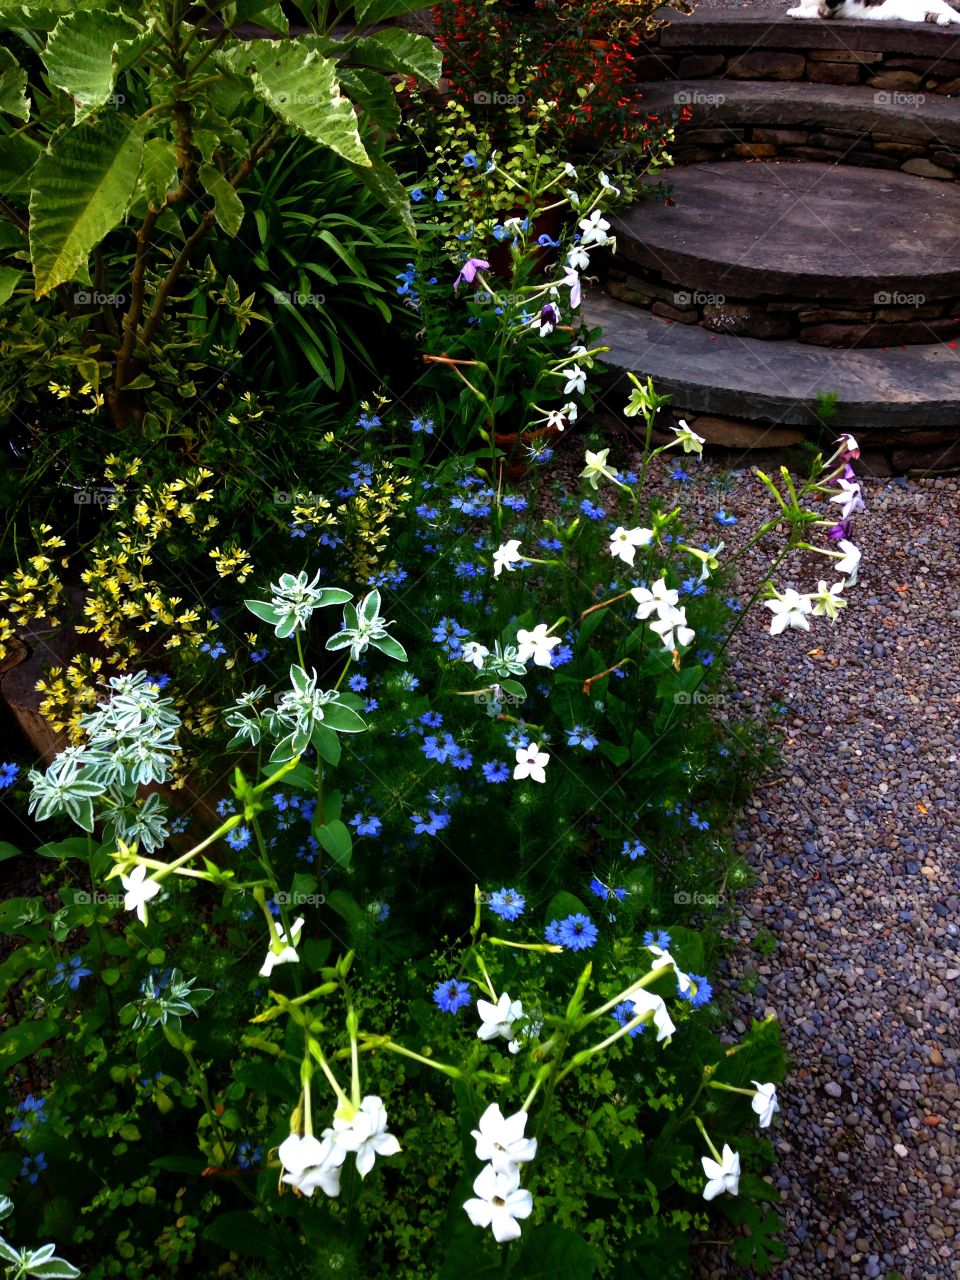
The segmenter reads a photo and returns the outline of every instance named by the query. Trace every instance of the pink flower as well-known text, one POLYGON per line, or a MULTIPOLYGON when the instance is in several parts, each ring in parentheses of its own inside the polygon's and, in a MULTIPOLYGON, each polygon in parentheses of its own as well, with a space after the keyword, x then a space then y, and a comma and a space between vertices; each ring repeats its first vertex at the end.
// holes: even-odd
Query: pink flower
POLYGON ((464 264, 453 286, 456 293, 460 282, 462 280, 469 284, 474 282, 478 270, 489 269, 490 265, 488 261, 474 258, 470 258, 464 264))

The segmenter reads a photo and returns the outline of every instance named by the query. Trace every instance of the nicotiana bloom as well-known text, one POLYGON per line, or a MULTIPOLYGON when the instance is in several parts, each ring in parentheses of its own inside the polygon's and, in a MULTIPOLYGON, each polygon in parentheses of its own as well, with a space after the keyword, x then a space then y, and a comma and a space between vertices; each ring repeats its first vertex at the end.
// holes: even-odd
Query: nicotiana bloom
POLYGON ((499 577, 502 569, 512 570, 514 565, 523 561, 524 557, 520 553, 520 540, 513 539, 503 543, 493 555, 494 578, 499 577))
POLYGON ((474 665, 478 671, 483 668, 485 659, 490 655, 490 650, 478 642, 472 641, 467 641, 463 646, 459 656, 462 662, 474 665))
POLYGON ((645 587, 632 588, 630 593, 638 605, 636 616, 638 620, 647 620, 654 611, 660 616, 669 616, 669 612, 678 605, 679 595, 678 590, 668 589, 664 578, 660 578, 654 584, 652 590, 645 587))
POLYGON ((609 453, 609 448, 596 452, 586 450, 585 455, 586 466, 580 474, 580 478, 585 479, 596 491, 600 477, 617 482, 617 473, 615 469, 608 465, 607 460, 609 453))
POLYGON ((126 910, 135 910, 141 923, 147 924, 146 904, 161 892, 161 884, 156 879, 147 879, 147 866, 138 863, 128 875, 121 875, 121 883, 125 890, 124 905, 126 910))
POLYGON ((599 209, 595 209, 588 217, 580 220, 579 225, 582 233, 581 244, 586 247, 595 244, 599 246, 605 246, 611 238, 608 234, 611 224, 604 219, 599 209))
POLYGON ((547 623, 541 623, 531 630, 519 629, 517 635, 518 648, 517 653, 518 661, 525 663, 532 659, 536 666, 551 667, 551 650, 561 644, 561 637, 548 634, 547 623))
POLYGON ((694 432, 683 419, 680 419, 678 427, 671 428, 677 437, 668 447, 675 445, 682 445, 685 454, 692 452, 702 455, 702 447, 706 439, 694 432))
POLYGON ((740 1157, 726 1143, 723 1148, 720 1163, 710 1157, 702 1157, 703 1172, 709 1180, 703 1192, 704 1199, 709 1201, 723 1192, 736 1196, 738 1192, 740 1175, 740 1157))
POLYGON ((509 1041, 513 1039, 513 1024, 524 1015, 521 1001, 512 1001, 505 991, 495 1005, 483 999, 477 999, 477 1008, 482 1024, 477 1033, 477 1037, 485 1041, 501 1037, 509 1041))
POLYGON ((650 629, 660 636, 664 646, 668 650, 674 650, 680 647, 689 645, 695 637, 695 631, 687 625, 686 612, 682 607, 663 612, 656 621, 650 623, 650 629))
POLYGON ((304 917, 298 917, 291 927, 289 939, 283 929, 278 929, 276 939, 271 941, 270 948, 259 972, 260 976, 269 977, 276 966, 288 963, 296 963, 300 961, 296 949, 304 923, 304 917))
POLYGON ((810 597, 813 608, 813 614, 819 616, 827 616, 835 623, 839 615, 839 611, 847 606, 847 602, 840 597, 846 583, 838 582, 828 589, 826 581, 821 580, 818 585, 818 591, 810 597))
POLYGON ((611 536, 609 547, 610 554, 632 567, 634 563, 636 548, 649 545, 653 538, 653 530, 645 528, 626 529, 620 525, 611 536))
POLYGON ((476 1143, 476 1156, 483 1161, 489 1161, 496 1173, 507 1173, 518 1164, 533 1161, 537 1151, 537 1139, 523 1136, 528 1116, 524 1109, 505 1119, 497 1103, 491 1103, 480 1118, 478 1129, 471 1131, 476 1143))
POLYGON ((366 1096, 351 1120, 334 1118, 333 1131, 336 1143, 346 1151, 355 1152, 357 1169, 362 1179, 372 1170, 377 1155, 384 1157, 399 1153, 401 1148, 397 1138, 387 1132, 387 1114, 380 1096, 366 1096))
POLYGON ((290 1134, 279 1147, 278 1155, 285 1171, 281 1177, 282 1182, 292 1186, 303 1195, 310 1197, 318 1186, 330 1197, 339 1196, 341 1168, 346 1157, 346 1149, 335 1142, 332 1129, 324 1132, 322 1142, 311 1135, 290 1134))
POLYGON ((654 955, 654 960, 651 966, 651 971, 656 971, 668 967, 672 967, 677 978, 679 994, 684 995, 689 991, 691 984, 690 977, 679 968, 670 952, 656 945, 652 945, 647 948, 654 955))
POLYGON ((801 595, 789 587, 783 594, 777 593, 776 598, 764 601, 765 606, 773 613, 769 634, 776 636, 788 628, 803 629, 809 631, 810 627, 807 616, 814 609, 809 595, 801 595))
POLYGON ((864 510, 864 505, 860 486, 858 482, 841 478, 836 481, 839 491, 831 496, 830 501, 841 504, 841 518, 846 521, 856 512, 864 510))
POLYGON ((627 997, 634 1007, 634 1016, 652 1015, 651 1019, 657 1030, 657 1043, 671 1038, 676 1029, 663 999, 643 988, 640 988, 627 997))
POLYGON ((757 1090, 752 1101, 752 1108, 759 1118, 759 1127, 764 1128, 769 1127, 774 1114, 780 1110, 774 1083, 761 1083, 753 1079, 753 1083, 757 1090))
POLYGON ((846 577, 848 586, 856 585, 858 569, 862 556, 860 550, 852 543, 845 539, 840 539, 837 546, 845 554, 835 563, 835 570, 846 577))
POLYGON ((550 759, 549 753, 541 752, 537 742, 528 746, 516 750, 516 765, 513 776, 515 780, 522 780, 529 777, 534 781, 540 783, 545 783, 545 766, 550 759))
POLYGON ((484 1228, 491 1227, 496 1243, 503 1243, 520 1238, 521 1230, 517 1220, 529 1217, 533 1208, 533 1200, 530 1192, 519 1187, 519 1169, 514 1164, 508 1172, 497 1172, 491 1164, 487 1164, 473 1183, 474 1197, 464 1202, 464 1208, 472 1224, 484 1228))

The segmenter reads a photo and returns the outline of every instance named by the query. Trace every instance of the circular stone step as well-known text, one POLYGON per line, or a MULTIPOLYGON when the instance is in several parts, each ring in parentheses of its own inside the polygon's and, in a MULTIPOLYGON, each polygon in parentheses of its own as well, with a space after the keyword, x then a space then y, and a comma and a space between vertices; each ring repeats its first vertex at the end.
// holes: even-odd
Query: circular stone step
POLYGON ((652 198, 613 218, 619 246, 612 292, 667 318, 741 336, 789 338, 830 346, 878 346, 934 342, 960 331, 960 187, 908 175, 805 162, 732 162, 693 164, 671 173, 672 206, 652 198))

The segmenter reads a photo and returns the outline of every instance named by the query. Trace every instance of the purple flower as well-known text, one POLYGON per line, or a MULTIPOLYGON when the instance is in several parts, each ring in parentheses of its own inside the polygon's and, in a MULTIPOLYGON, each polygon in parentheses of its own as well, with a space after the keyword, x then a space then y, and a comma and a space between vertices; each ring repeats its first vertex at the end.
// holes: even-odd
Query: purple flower
POLYGON ((473 258, 469 258, 464 264, 453 286, 455 293, 458 289, 459 283, 462 280, 469 284, 474 282, 478 270, 484 270, 489 269, 490 263, 486 260, 473 258))
POLYGON ((540 318, 540 336, 546 336, 553 332, 560 320, 560 312, 557 306, 553 303, 548 303, 541 309, 540 318))

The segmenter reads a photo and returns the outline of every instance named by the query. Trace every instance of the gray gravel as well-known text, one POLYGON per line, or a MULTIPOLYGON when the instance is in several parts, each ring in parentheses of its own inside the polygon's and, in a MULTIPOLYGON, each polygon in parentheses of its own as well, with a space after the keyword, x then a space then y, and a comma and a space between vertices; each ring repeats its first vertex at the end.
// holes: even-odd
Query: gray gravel
MULTIPOLYGON (((960 481, 952 478, 865 480, 868 511, 858 516, 854 539, 864 553, 859 582, 837 624, 812 618, 810 631, 770 638, 762 609, 746 622, 733 647, 740 705, 747 710, 778 700, 790 706, 782 727, 782 762, 736 821, 735 844, 756 872, 756 886, 744 897, 725 986, 736 989, 746 974, 755 975, 756 989, 734 999, 738 1023, 777 1013, 793 1068, 781 1092, 782 1113, 771 1131, 777 1159, 772 1181, 782 1194, 789 1258, 776 1274, 790 1280, 902 1276, 907 1280, 943 1280, 960 1275, 956 1232, 960 1216, 960 895, 958 891, 960 700, 960 531, 956 520, 960 481), (758 934, 774 934, 777 948, 766 958, 754 944, 758 934)), ((704 539, 718 536, 713 514, 720 505, 741 523, 724 534, 731 549, 767 515, 760 485, 747 469, 725 473, 716 462, 686 463, 699 482, 686 489, 687 505, 702 511, 704 539)), ((777 585, 815 591, 818 578, 834 581, 821 557, 811 555, 777 585)), ((703 1279, 735 1274, 711 1249, 703 1253, 703 1279)))

